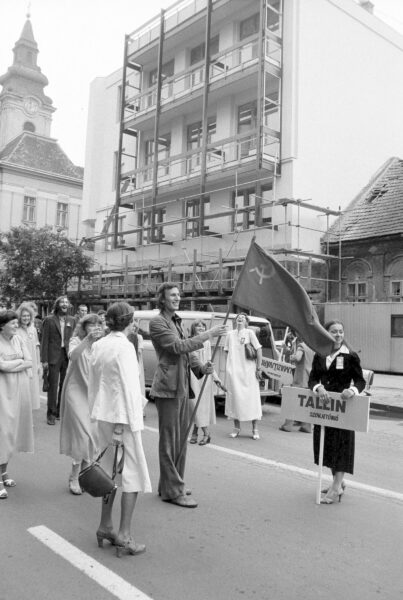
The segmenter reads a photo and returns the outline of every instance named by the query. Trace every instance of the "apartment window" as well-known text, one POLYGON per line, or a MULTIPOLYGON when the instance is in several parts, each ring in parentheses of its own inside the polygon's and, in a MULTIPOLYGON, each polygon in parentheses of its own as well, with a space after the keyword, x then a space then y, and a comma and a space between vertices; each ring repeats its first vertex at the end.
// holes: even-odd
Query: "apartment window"
MULTIPOLYGON (((195 47, 191 49, 190 54, 190 65, 192 66, 204 60, 205 56, 205 42, 202 43, 195 47)), ((218 54, 219 50, 219 34, 210 39, 210 58, 218 54)))
POLYGON ((266 17, 266 26, 269 31, 280 36, 281 32, 281 0, 271 0, 267 5, 266 17))
POLYGON ((256 138, 257 116, 257 105, 256 100, 243 105, 239 106, 238 111, 238 133, 243 134, 249 131, 254 131, 254 136, 244 136, 239 142, 239 158, 243 158, 256 153, 256 138))
POLYGON ((403 315, 391 315, 391 337, 396 337, 403 338, 403 315))
POLYGON ((56 222, 56 226, 65 229, 68 227, 68 203, 59 202, 57 203, 56 222))
POLYGON ((264 125, 273 130, 280 131, 280 108, 279 104, 280 96, 280 79, 272 74, 266 73, 265 76, 265 93, 264 116, 264 125))
POLYGON ((391 293, 392 301, 401 301, 403 296, 403 281, 391 281, 391 293))
POLYGON ((190 200, 186 200, 185 215, 188 220, 186 222, 186 227, 185 234, 186 238, 190 238, 197 237, 206 233, 209 229, 203 222, 200 230, 200 202, 203 201, 204 207, 204 215, 208 215, 210 210, 210 200, 207 196, 202 200, 198 198, 190 200))
POLYGON ((36 198, 32 196, 24 196, 23 215, 23 221, 29 223, 36 223, 36 198))
POLYGON ((246 189, 244 190, 239 190, 233 193, 232 201, 235 212, 233 219, 233 230, 239 229, 244 230, 254 227, 255 223, 255 189, 246 189))
MULTIPOLYGON (((166 78, 174 76, 174 60, 171 60, 166 63, 162 65, 161 73, 162 83, 166 78)), ((149 87, 151 87, 157 83, 158 69, 156 68, 149 72, 149 87)))
POLYGON ((347 300, 353 302, 367 302, 367 282, 354 282, 352 283, 347 283, 347 300))
MULTIPOLYGON (((188 152, 198 150, 202 145, 202 122, 200 121, 187 126, 187 148, 188 152)), ((213 143, 216 132, 216 117, 208 117, 207 128, 207 144, 213 143)), ((201 152, 196 152, 188 157, 188 172, 192 172, 195 168, 200 166, 201 160, 201 152)))
POLYGON ((259 13, 255 13, 255 14, 240 22, 240 39, 241 41, 250 36, 257 34, 259 31, 259 13))
POLYGON ((158 209, 154 209, 155 215, 155 222, 154 237, 152 234, 152 213, 153 209, 146 209, 138 213, 138 226, 143 228, 138 235, 138 241, 139 245, 146 245, 155 242, 162 242, 165 237, 162 225, 166 219, 166 208, 160 208, 158 209))
MULTIPOLYGON (((167 134, 160 135, 158 139, 158 158, 157 156, 158 163, 168 160, 170 156, 171 144, 171 133, 165 133, 167 134)), ((144 179, 148 180, 152 178, 152 165, 154 161, 154 140, 147 140, 145 143, 145 165, 151 167, 145 170, 144 179)), ((158 167, 158 176, 169 174, 169 164, 165 164, 158 167)))

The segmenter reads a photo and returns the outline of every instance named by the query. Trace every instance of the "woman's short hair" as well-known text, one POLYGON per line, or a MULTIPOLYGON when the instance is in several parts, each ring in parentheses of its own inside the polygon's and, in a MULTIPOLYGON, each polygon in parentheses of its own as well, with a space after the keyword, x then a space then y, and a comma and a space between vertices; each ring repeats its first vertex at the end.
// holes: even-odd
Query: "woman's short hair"
POLYGON ((328 332, 332 326, 336 324, 338 324, 342 326, 344 330, 344 325, 342 321, 338 319, 335 319, 331 320, 326 323, 325 323, 324 327, 328 332))
POLYGON ((162 311, 165 307, 165 303, 166 299, 165 292, 166 290, 170 290, 174 288, 178 288, 178 284, 174 282, 165 282, 160 285, 160 286, 157 291, 157 295, 156 299, 157 307, 162 311))
POLYGON ((21 324, 21 320, 22 312, 26 311, 27 312, 29 313, 30 317, 30 324, 34 323, 35 313, 31 304, 32 303, 24 302, 22 303, 21 303, 16 312, 20 326, 21 324))
POLYGON ((89 313, 81 318, 76 326, 74 331, 74 335, 80 338, 81 340, 85 338, 87 334, 86 328, 88 324, 93 324, 97 325, 97 324, 101 325, 101 321, 98 315, 94 313, 89 313))
POLYGON ((106 324, 111 331, 122 331, 132 322, 133 318, 133 314, 134 310, 132 306, 125 302, 116 302, 109 307, 106 314, 106 324))
POLYGON ((193 337, 198 334, 196 332, 196 327, 200 325, 202 325, 203 326, 205 330, 207 330, 207 326, 205 322, 202 320, 196 320, 191 324, 190 333, 190 337, 193 337))
POLYGON ((16 312, 12 310, 7 309, 0 312, 0 331, 2 330, 5 325, 9 322, 13 320, 18 319, 18 316, 16 312))

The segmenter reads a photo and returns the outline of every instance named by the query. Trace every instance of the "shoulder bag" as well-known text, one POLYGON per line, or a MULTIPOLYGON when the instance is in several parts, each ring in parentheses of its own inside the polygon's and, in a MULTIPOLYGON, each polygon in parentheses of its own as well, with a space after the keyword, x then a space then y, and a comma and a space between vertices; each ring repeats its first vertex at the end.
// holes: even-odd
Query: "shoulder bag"
POLYGON ((115 446, 115 451, 112 474, 111 478, 100 465, 99 462, 107 449, 106 447, 92 464, 81 471, 78 478, 79 484, 82 489, 94 497, 104 497, 104 502, 107 503, 110 493, 117 488, 117 486, 114 480, 117 473, 121 473, 123 468, 124 454, 124 450, 118 466, 117 463, 117 459, 119 447, 115 446))

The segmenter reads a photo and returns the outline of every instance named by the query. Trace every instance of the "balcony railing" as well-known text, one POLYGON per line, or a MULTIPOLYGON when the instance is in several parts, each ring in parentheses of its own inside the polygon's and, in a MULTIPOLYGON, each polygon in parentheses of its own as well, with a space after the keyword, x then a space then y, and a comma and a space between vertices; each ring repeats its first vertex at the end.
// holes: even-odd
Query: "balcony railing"
MULTIPOLYGON (((247 68, 258 61, 258 38, 245 44, 238 44, 213 57, 210 64, 210 81, 215 82, 228 77, 247 68)), ((161 105, 172 102, 190 94, 198 89, 202 89, 205 76, 205 68, 204 64, 165 78, 162 83, 161 92, 161 105)), ((125 120, 130 120, 155 108, 157 100, 157 84, 134 96, 127 98, 125 120)), ((281 46, 275 39, 266 39, 265 54, 267 60, 276 67, 281 67, 281 46)))
MULTIPOLYGON (((241 165, 255 161, 257 150, 257 138, 255 130, 250 133, 239 135, 234 138, 215 142, 208 145, 206 155, 206 166, 207 174, 226 169, 237 168, 241 165)), ((158 184, 160 186, 186 180, 200 175, 202 160, 202 149, 198 148, 193 151, 178 155, 159 161, 157 170, 158 184)), ((125 182, 130 179, 132 184, 127 190, 121 189, 121 198, 129 197, 137 191, 150 188, 152 184, 153 162, 146 166, 121 174, 125 182)), ((263 158, 274 164, 278 161, 280 144, 279 138, 268 132, 264 132, 262 138, 262 148, 263 158)))

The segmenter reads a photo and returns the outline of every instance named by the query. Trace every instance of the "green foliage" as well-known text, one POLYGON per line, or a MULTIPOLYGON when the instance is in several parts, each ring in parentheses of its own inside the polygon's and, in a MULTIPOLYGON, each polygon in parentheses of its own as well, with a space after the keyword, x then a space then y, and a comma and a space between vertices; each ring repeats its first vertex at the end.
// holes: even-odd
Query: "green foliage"
POLYGON ((87 256, 82 248, 77 246, 72 242, 61 232, 53 232, 50 226, 38 229, 26 226, 13 227, 9 232, 2 233, 0 239, 0 250, 1 266, 0 283, 2 295, 18 302, 24 299, 34 299, 43 298, 52 299, 66 292, 68 283, 72 278, 80 276, 84 277, 88 275, 93 265, 92 259, 87 256))

